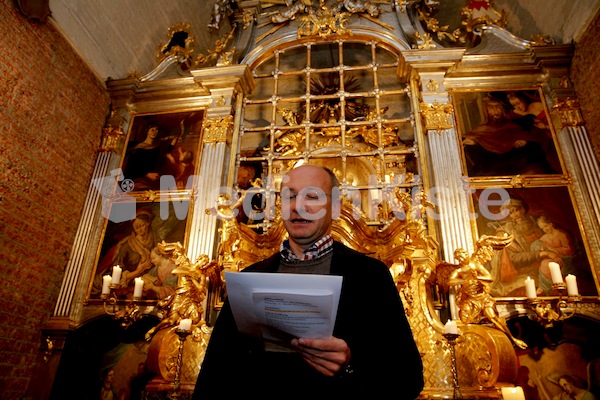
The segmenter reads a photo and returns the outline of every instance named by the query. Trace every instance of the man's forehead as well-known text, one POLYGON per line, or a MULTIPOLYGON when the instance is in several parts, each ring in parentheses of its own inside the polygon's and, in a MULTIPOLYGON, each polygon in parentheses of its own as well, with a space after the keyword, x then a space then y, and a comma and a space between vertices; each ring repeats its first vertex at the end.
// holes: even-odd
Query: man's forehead
POLYGON ((284 185, 281 187, 287 189, 290 191, 295 192, 299 192, 301 191, 306 193, 315 192, 326 192, 326 189, 316 186, 296 186, 284 185))

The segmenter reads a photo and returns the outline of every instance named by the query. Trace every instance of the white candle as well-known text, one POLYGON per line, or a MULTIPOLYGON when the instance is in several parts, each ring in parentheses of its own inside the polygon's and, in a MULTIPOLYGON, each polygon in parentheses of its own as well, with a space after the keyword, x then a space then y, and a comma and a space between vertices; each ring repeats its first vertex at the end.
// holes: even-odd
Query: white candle
POLYGON ((143 287, 144 283, 143 279, 139 277, 138 277, 136 278, 135 279, 135 284, 133 297, 136 298, 141 298, 142 296, 143 287))
POLYGON ((446 335, 447 334, 458 334, 458 330, 456 321, 452 320, 448 320, 445 325, 444 327, 446 335))
POLYGON ((182 319, 179 324, 179 330, 188 331, 191 329, 191 325, 192 321, 191 319, 182 319))
POLYGON ((103 283, 101 295, 106 295, 110 293, 110 286, 112 279, 113 278, 109 275, 104 275, 103 278, 103 283))
POLYGON ((527 298, 532 299, 536 298, 537 296, 536 292, 535 281, 528 276, 525 280, 525 285, 527 298))
POLYGON ((503 387, 501 388, 502 396, 504 400, 525 400, 524 392, 523 391, 522 387, 518 386, 516 387, 503 387))
POLYGON ((557 284, 558 283, 563 283, 563 280, 561 272, 560 266, 558 263, 554 262, 549 262, 549 264, 548 264, 551 274, 551 276, 553 283, 557 284))
POLYGON ((112 279, 111 284, 114 285, 118 285, 120 282, 121 274, 122 270, 120 266, 119 267, 118 265, 113 267, 112 279))
POLYGON ((458 312, 456 304, 455 295, 455 289, 453 286, 449 291, 449 305, 451 317, 452 321, 458 319, 458 312))
POLYGON ((573 274, 568 274, 565 278, 567 288, 567 292, 569 296, 579 296, 578 288, 576 280, 576 276, 572 275, 573 274))

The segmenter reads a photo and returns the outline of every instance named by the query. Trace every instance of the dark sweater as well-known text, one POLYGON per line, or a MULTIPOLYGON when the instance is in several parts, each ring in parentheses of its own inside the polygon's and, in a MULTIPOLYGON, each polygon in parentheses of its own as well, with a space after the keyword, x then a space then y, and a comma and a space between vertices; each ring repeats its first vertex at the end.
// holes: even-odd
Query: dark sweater
MULTIPOLYGON (((229 305, 226 301, 215 325, 197 383, 193 398, 198 400, 246 398, 275 399, 291 399, 302 398, 319 399, 366 398, 372 399, 387 398, 391 393, 395 399, 412 400, 418 396, 423 387, 422 362, 411 332, 398 291, 386 266, 381 262, 352 250, 338 242, 334 242, 330 273, 343 276, 342 291, 333 335, 346 341, 352 352, 351 364, 354 372, 348 376, 325 377, 314 370, 297 353, 280 353, 263 351, 263 344, 238 333, 229 305)), ((280 265, 280 253, 249 267, 243 271, 262 272, 277 272, 280 265)))

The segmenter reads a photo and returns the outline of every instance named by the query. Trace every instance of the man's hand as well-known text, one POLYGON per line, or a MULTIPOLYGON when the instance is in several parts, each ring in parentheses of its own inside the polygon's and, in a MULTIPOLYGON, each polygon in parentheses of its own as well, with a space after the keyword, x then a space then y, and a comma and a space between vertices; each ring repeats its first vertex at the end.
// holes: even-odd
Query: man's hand
POLYGON ((307 338, 293 339, 291 343, 301 354, 306 362, 322 374, 326 376, 333 376, 337 374, 347 366, 350 361, 351 356, 351 352, 347 344, 344 340, 333 337, 329 339, 311 339, 307 338))

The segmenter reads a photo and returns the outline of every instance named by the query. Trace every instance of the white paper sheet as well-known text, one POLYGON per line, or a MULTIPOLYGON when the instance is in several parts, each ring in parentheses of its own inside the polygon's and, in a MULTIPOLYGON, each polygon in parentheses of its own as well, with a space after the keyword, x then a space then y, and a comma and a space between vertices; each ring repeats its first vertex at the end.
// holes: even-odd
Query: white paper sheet
POLYGON ((227 286, 227 294, 238 329, 244 333, 270 341, 286 343, 293 337, 318 338, 328 338, 332 336, 340 296, 342 276, 304 274, 237 272, 224 272, 227 286))

